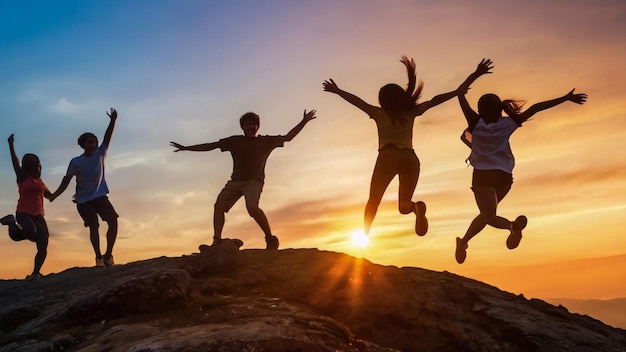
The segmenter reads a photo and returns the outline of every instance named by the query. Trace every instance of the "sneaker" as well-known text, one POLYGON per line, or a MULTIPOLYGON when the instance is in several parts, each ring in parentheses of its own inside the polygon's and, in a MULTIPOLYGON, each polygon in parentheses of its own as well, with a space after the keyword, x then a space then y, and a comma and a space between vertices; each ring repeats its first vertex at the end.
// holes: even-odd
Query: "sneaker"
POLYGON ((43 277, 42 276, 40 273, 36 273, 34 274, 29 275, 24 279, 27 281, 34 281, 39 280, 43 277))
POLYGON ((415 231, 418 236, 423 236, 427 233, 428 227, 428 221, 425 215, 426 211, 426 206, 424 202, 420 201, 415 203, 415 210, 416 218, 415 227, 415 231))
POLYGON ((464 263, 467 254, 466 251, 468 247, 468 244, 460 238, 456 237, 456 247, 455 256, 457 263, 461 264, 464 263))
POLYGON ((98 267, 104 267, 105 265, 103 259, 104 258, 97 258, 96 256, 95 261, 95 266, 98 267))
POLYGON ((113 255, 108 255, 110 256, 104 256, 103 259, 104 266, 109 267, 115 266, 113 255))
POLYGON ((16 220, 14 215, 12 213, 1 218, 0 219, 0 224, 5 225, 16 224, 16 220))
MULTIPOLYGON (((22 226, 18 223, 14 215, 10 214, 0 218, 0 224, 4 225, 8 225, 10 227, 11 225, 15 225, 20 231, 23 230, 22 226)), ((18 241, 23 239, 25 238, 20 238, 14 240, 18 241)), ((13 236, 9 230, 9 234, 13 239, 13 236)))
POLYGON ((517 217, 511 225, 511 232, 506 241, 507 249, 513 249, 517 248, 522 238, 522 230, 527 226, 527 220, 526 216, 522 215, 517 217))
POLYGON ((266 245, 267 243, 266 249, 269 250, 277 250, 279 246, 279 241, 278 237, 271 235, 267 237, 266 238, 266 245))

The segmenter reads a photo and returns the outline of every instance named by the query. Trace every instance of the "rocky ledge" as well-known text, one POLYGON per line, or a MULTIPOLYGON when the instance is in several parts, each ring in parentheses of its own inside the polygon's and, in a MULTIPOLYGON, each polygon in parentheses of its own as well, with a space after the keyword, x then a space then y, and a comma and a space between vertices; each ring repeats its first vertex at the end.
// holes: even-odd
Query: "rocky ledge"
POLYGON ((495 287, 446 272, 436 272, 418 268, 383 266, 343 254, 312 249, 264 250, 239 250, 240 241, 225 241, 214 247, 203 247, 202 252, 176 258, 163 257, 106 268, 72 268, 57 274, 51 274, 38 281, 0 280, 0 351, 85 351, 171 352, 198 351, 240 352, 405 351, 500 351, 626 351, 626 331, 608 326, 592 318, 568 312, 566 308, 502 291, 495 287))

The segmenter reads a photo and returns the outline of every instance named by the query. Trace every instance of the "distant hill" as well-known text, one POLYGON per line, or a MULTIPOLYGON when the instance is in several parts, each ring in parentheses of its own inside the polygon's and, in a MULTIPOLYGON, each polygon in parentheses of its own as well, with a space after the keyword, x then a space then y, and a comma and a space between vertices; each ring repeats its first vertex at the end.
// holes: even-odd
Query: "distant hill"
POLYGON ((495 287, 447 272, 379 265, 343 254, 312 249, 262 250, 240 250, 234 241, 226 241, 201 253, 175 258, 162 257, 106 268, 74 268, 31 282, 20 280, 0 280, 0 351, 82 351, 185 352, 193 351, 250 352, 343 352, 492 351, 581 351, 626 351, 626 331, 611 327, 591 317, 570 313, 567 309, 502 291, 495 287))
POLYGON ((619 298, 607 300, 588 300, 566 299, 553 298, 546 300, 552 304, 565 306, 569 311, 581 314, 585 314, 601 320, 607 324, 619 328, 626 329, 626 298, 619 298))

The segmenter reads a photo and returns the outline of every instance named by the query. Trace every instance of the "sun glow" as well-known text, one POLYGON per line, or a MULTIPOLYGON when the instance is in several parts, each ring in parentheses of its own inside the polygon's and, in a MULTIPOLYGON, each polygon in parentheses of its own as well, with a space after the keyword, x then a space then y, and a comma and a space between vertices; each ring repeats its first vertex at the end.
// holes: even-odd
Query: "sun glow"
POLYGON ((364 248, 369 246, 370 240, 369 236, 361 230, 357 231, 353 231, 352 234, 352 245, 358 248, 364 248))

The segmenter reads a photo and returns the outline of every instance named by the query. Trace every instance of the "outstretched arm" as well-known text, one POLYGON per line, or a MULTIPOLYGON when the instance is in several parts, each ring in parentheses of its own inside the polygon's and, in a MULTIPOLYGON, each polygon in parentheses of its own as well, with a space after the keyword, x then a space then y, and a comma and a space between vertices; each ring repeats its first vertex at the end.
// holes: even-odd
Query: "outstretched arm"
POLYGON ((458 94, 458 98, 460 106, 468 124, 469 130, 473 130, 477 123, 480 118, 477 112, 474 111, 470 106, 464 94, 458 94))
POLYGON ((430 100, 417 104, 413 112, 414 116, 419 116, 429 109, 453 98, 458 95, 457 91, 453 91, 441 94, 434 97, 430 100))
POLYGON ((304 109, 303 117, 302 121, 298 123, 295 127, 290 130, 285 137, 286 142, 287 141, 291 141, 304 127, 308 122, 316 118, 316 111, 312 110, 308 112, 304 109))
POLYGON ((535 114, 539 112, 556 106, 564 102, 569 101, 579 104, 584 104, 587 99, 587 95, 583 93, 579 93, 575 94, 574 91, 576 89, 572 89, 570 92, 563 96, 555 99, 534 104, 529 108, 520 114, 516 119, 518 123, 522 123, 530 118, 535 114))
POLYGON ((457 90, 461 94, 466 94, 470 86, 476 79, 485 74, 489 74, 493 73, 489 70, 493 69, 493 62, 489 59, 485 59, 483 58, 477 67, 475 71, 468 76, 465 81, 461 84, 457 90))
POLYGON ((57 190, 48 197, 47 197, 51 203, 54 200, 64 192, 67 188, 73 176, 69 175, 65 175, 67 176, 64 176, 57 190))
POLYGON ((14 144, 14 134, 11 134, 8 139, 8 141, 10 152, 13 167, 15 172, 18 177, 19 178, 22 171, 19 160, 15 151, 14 144))
POLYGON ((55 197, 54 196, 47 187, 46 187, 44 191, 44 197, 48 199, 50 202, 54 200, 55 197))
POLYGON ((215 149, 219 147, 219 143, 217 142, 207 143, 189 146, 184 146, 178 143, 174 142, 170 142, 170 146, 174 147, 175 148, 174 152, 185 151, 210 151, 215 149))
POLYGON ((118 116, 117 112, 114 108, 110 108, 110 112, 106 112, 110 119, 110 121, 104 136, 103 143, 104 144, 109 145, 114 129, 116 121, 118 116))
POLYGON ((456 96, 460 97, 465 94, 469 90, 469 86, 479 77, 485 74, 490 74, 490 71, 493 67, 491 59, 482 59, 473 73, 469 75, 467 79, 454 91, 438 95, 434 97, 429 101, 426 101, 417 105, 415 113, 417 117, 429 109, 442 103, 456 96))
POLYGON ((338 95, 351 104, 355 106, 363 111, 367 114, 370 115, 371 112, 375 107, 367 103, 357 96, 345 91, 341 90, 334 81, 332 78, 323 82, 323 90, 329 92, 334 93, 338 95))

